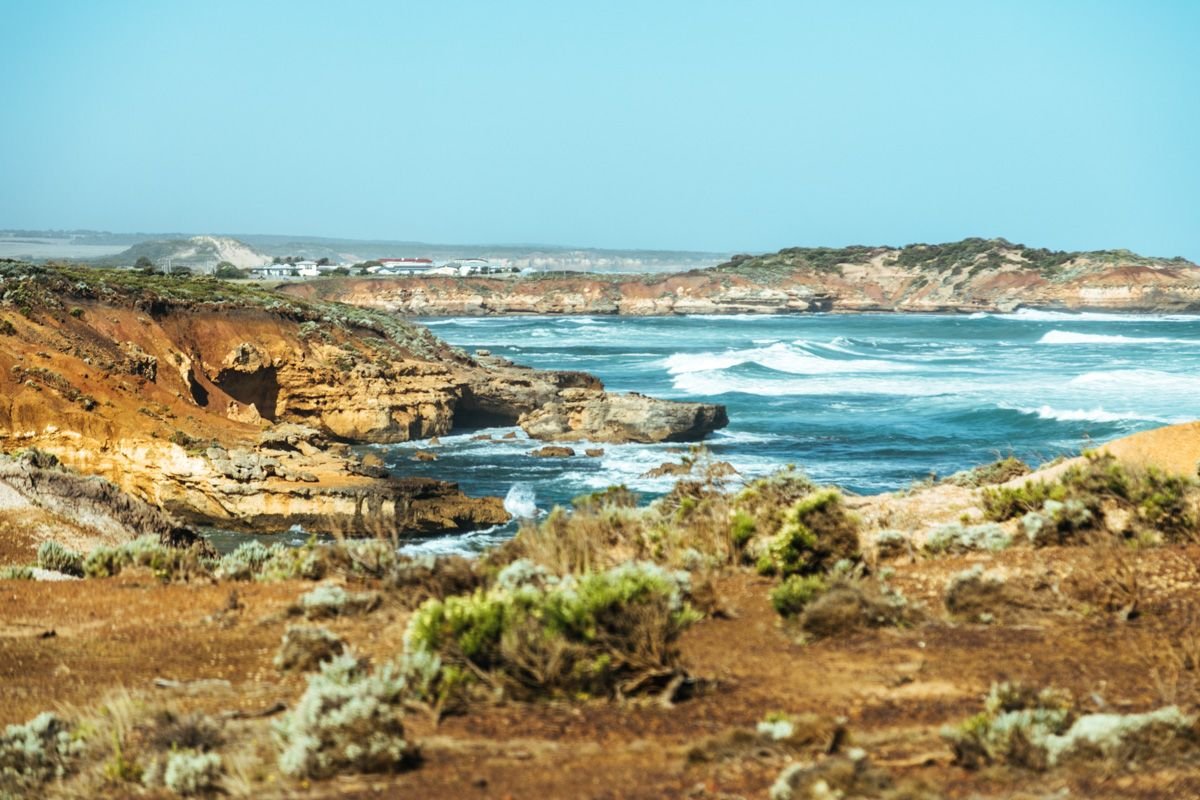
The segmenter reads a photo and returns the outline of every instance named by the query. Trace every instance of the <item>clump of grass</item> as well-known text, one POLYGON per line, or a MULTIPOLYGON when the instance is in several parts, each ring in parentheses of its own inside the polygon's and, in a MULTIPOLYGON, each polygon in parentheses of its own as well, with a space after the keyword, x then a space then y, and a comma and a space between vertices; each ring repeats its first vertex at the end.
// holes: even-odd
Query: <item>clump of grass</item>
POLYGON ((292 710, 276 723, 274 728, 280 750, 277 764, 285 774, 295 777, 321 778, 345 772, 394 772, 414 764, 418 752, 406 738, 402 718, 403 703, 407 693, 407 682, 394 665, 388 664, 373 672, 350 653, 343 653, 324 663, 319 672, 309 676, 307 688, 292 710))
POLYGON ((37 560, 39 568, 79 577, 83 576, 83 557, 78 553, 64 547, 55 541, 47 540, 40 545, 37 552, 37 560))
POLYGON ((479 684, 522 697, 553 693, 597 695, 630 694, 681 673, 675 642, 682 631, 699 618, 685 600, 688 589, 687 577, 644 562, 630 562, 608 570, 560 577, 528 570, 523 578, 511 573, 491 589, 424 603, 411 619, 405 638, 406 655, 422 664, 437 663, 436 674, 427 682, 426 699, 439 705, 461 701, 467 688, 479 684))
POLYGON ((34 576, 32 567, 21 565, 9 565, 0 567, 0 580, 32 580, 34 576))
POLYGON ((788 576, 817 574, 827 571, 836 563, 844 559, 857 560, 859 556, 857 520, 844 509, 841 495, 836 489, 823 489, 811 493, 791 506, 785 514, 778 532, 763 544, 755 564, 761 574, 788 576))

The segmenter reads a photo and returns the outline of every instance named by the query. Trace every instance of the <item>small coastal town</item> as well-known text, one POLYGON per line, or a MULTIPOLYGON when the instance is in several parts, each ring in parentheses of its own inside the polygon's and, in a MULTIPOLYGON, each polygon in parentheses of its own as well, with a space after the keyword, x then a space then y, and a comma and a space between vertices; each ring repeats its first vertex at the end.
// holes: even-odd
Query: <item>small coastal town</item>
POLYGON ((305 279, 347 274, 383 276, 416 275, 460 276, 517 274, 522 270, 503 262, 496 262, 483 258, 464 258, 437 262, 430 258, 412 257, 382 258, 360 263, 334 263, 328 258, 313 260, 275 257, 272 263, 249 270, 249 277, 260 279, 305 279))

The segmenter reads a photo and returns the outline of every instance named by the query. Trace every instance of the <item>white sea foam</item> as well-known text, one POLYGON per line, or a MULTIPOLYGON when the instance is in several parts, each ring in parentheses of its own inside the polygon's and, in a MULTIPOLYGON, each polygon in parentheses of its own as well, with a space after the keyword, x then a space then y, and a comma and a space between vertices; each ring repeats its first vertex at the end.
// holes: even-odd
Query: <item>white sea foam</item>
POLYGON ((1195 317, 1185 315, 1090 312, 1070 312, 1033 309, 1020 309, 1015 312, 1007 314, 993 314, 987 315, 1002 319, 1017 319, 1027 321, 1055 321, 1102 322, 1146 322, 1193 321, 1195 317))
POLYGON ((514 517, 520 519, 529 519, 537 516, 538 510, 536 503, 536 492, 530 484, 524 483, 515 483, 509 490, 503 502, 504 508, 514 517))
POLYGON ((1134 337, 1122 335, 1096 334, 1059 330, 1055 329, 1048 332, 1041 337, 1038 344, 1196 344, 1200 342, 1162 337, 1134 337))
POLYGON ((1132 370, 1115 370, 1086 372, 1067 381, 1069 386, 1086 388, 1093 391, 1110 391, 1123 397, 1133 393, 1148 393, 1160 397, 1164 394, 1186 395, 1189 400, 1200 392, 1200 376, 1179 374, 1147 369, 1136 369, 1132 370))
POLYGON ((952 384, 942 381, 923 379, 906 380, 897 378, 863 377, 788 379, 765 380, 734 375, 717 370, 678 373, 672 380, 673 388, 690 395, 708 395, 713 396, 730 393, 741 393, 762 396, 826 396, 844 394, 859 395, 934 396, 973 388, 960 382, 952 384))
POLYGON ((889 372, 912 370, 911 366, 883 360, 858 358, 844 360, 824 358, 783 342, 764 347, 726 351, 721 353, 706 352, 700 353, 677 353, 664 360, 664 365, 672 375, 727 369, 744 364, 755 364, 775 371, 793 374, 816 375, 835 373, 889 372))
POLYGON ((1109 412, 1098 406, 1092 409, 1058 409, 1048 405, 1042 405, 1036 408, 1013 406, 1006 406, 1001 403, 1001 408, 1007 408, 1027 414, 1036 416, 1041 419, 1069 422, 1086 422, 1109 423, 1128 421, 1144 421, 1168 424, 1173 421, 1166 418, 1134 412, 1109 412))

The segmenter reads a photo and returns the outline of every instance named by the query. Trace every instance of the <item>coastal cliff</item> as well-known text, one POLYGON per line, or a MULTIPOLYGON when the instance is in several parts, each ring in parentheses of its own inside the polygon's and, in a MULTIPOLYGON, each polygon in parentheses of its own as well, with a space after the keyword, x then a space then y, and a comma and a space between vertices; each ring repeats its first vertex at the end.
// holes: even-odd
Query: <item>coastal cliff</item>
MULTIPOLYGON (((0 450, 45 450, 79 473, 104 477, 126 492, 191 522, 245 530, 276 530, 293 525, 351 534, 451 532, 501 523, 508 518, 498 498, 469 498, 444 481, 390 475, 375 457, 361 457, 352 445, 394 443, 448 433, 455 428, 521 423, 565 397, 584 408, 623 404, 596 379, 583 373, 537 371, 496 359, 475 359, 435 338, 428 330, 379 313, 325 302, 308 302, 214 280, 0 263, 0 450)), ((568 434, 597 441, 697 440, 726 421, 723 407, 638 399, 654 408, 653 424, 613 428, 598 414, 574 414, 551 439, 568 434)))
POLYGON ((379 278, 337 278, 285 286, 282 291, 295 296, 334 300, 411 316, 450 316, 508 314, 642 315, 885 311, 902 312, 1007 312, 1022 307, 1139 312, 1188 312, 1200 310, 1200 267, 1183 259, 1146 258, 1127 251, 1063 252, 1032 248, 998 239, 967 239, 957 243, 900 247, 792 248, 761 256, 739 255, 713 268, 672 274, 636 276, 605 274, 557 273, 508 278, 422 276, 379 278))

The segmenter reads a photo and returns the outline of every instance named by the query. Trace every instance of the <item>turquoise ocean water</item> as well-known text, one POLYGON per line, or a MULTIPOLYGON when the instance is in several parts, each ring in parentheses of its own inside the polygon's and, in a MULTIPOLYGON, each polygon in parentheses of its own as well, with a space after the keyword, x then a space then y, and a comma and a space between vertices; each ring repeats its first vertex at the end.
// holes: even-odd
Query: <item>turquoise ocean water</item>
MULTIPOLYGON (((536 368, 585 370, 602 378, 610 390, 639 392, 672 399, 720 402, 728 406, 730 425, 707 440, 710 450, 749 478, 793 462, 818 481, 838 484, 855 493, 875 493, 901 488, 934 472, 942 476, 1010 453, 1036 463, 1142 429, 1200 417, 1200 317, 1020 312, 1009 315, 900 315, 896 314, 681 317, 508 317, 423 320, 439 337, 468 350, 482 348, 536 368)), ((542 512, 577 495, 621 483, 649 498, 668 489, 672 480, 642 477, 651 468, 679 457, 680 445, 597 445, 606 451, 600 458, 538 459, 527 455, 537 442, 497 438, 512 429, 496 428, 491 442, 471 438, 481 431, 464 431, 441 437, 438 462, 412 462, 411 451, 428 446, 421 442, 376 448, 397 474, 421 474, 458 482, 467 493, 507 496, 510 507, 523 513, 542 512)), ((512 527, 421 542, 409 549, 433 552, 480 549, 512 534, 512 527)))

